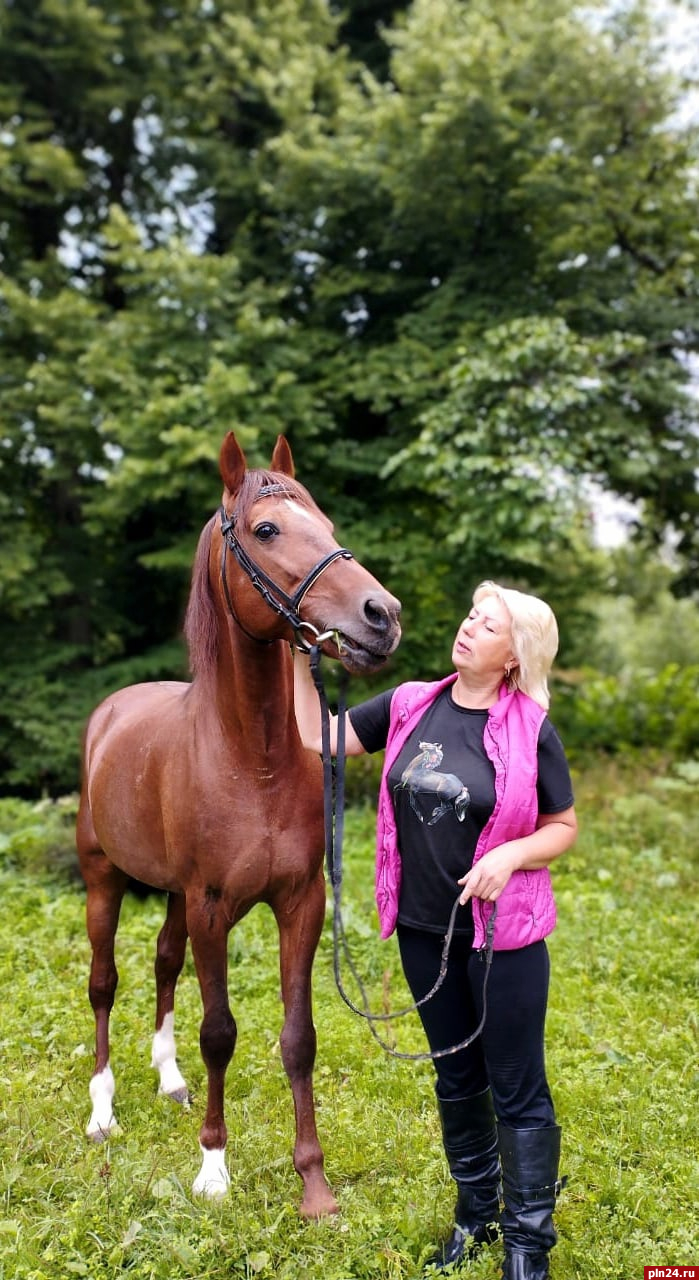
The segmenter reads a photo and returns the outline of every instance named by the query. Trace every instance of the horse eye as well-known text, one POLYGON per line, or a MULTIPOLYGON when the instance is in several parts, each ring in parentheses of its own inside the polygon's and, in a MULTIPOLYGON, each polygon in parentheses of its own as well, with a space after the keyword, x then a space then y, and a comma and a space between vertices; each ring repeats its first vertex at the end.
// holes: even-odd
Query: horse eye
POLYGON ((260 525, 254 530, 254 534, 257 539, 263 542, 270 540, 279 533, 279 529, 273 524, 269 522, 265 522, 260 525))

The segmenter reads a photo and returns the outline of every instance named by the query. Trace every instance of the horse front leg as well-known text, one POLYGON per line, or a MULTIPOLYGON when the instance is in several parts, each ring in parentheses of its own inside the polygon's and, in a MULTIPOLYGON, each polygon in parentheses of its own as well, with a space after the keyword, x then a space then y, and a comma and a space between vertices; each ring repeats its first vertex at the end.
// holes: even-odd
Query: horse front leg
POLYGON ((117 1124, 113 1111, 114 1079, 110 1064, 109 1035, 109 1021, 118 982, 118 974, 115 962, 114 943, 127 878, 100 853, 95 852, 90 855, 89 870, 83 869, 87 890, 86 918, 88 935, 92 950, 92 958, 89 981, 89 997, 95 1019, 95 1063, 89 1089, 93 1109, 87 1127, 87 1135, 97 1142, 104 1140, 117 1124))
POLYGON ((230 1009, 227 990, 227 946, 228 924, 218 902, 212 901, 205 907, 187 908, 187 925, 203 1003, 203 1017, 200 1029, 200 1049, 207 1073, 207 1107, 199 1138, 202 1155, 202 1165, 192 1187, 195 1194, 215 1198, 225 1195, 230 1184, 225 1158, 227 1131, 224 1116, 224 1095, 226 1070, 234 1052, 238 1029, 230 1009))
POLYGON ((325 886, 322 870, 291 912, 287 901, 280 901, 274 904, 280 939, 280 969, 285 1018, 280 1040, 283 1064, 290 1083, 295 1107, 296 1137, 293 1160, 295 1169, 303 1181, 304 1193, 300 1211, 304 1217, 315 1218, 338 1212, 339 1207, 325 1178, 323 1153, 317 1134, 312 1076, 316 1053, 316 1034, 312 1019, 311 980, 313 961, 320 936, 325 912, 325 886))
POLYGON ((189 1091, 177 1064, 174 1030, 174 1006, 176 985, 184 964, 187 938, 186 912, 185 897, 181 894, 169 893, 166 918, 158 938, 155 966, 156 990, 156 1008, 155 1031, 153 1038, 151 1064, 159 1072, 159 1091, 178 1103, 188 1106, 190 1101, 189 1091))

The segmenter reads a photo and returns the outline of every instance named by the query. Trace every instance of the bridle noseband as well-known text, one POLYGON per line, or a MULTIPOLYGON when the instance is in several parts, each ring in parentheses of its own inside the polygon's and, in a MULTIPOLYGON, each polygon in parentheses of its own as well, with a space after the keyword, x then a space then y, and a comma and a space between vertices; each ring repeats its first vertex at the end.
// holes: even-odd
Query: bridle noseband
MULTIPOLYGON (((221 576, 224 593, 230 613, 239 626, 250 635, 242 625, 233 607, 226 575, 226 562, 227 550, 231 552, 251 583, 272 610, 285 619, 292 628, 298 648, 309 654, 312 644, 319 643, 333 635, 332 630, 322 633, 310 622, 301 618, 299 612, 306 594, 330 565, 339 558, 350 560, 355 557, 347 548, 337 547, 317 563, 305 576, 292 596, 287 593, 254 561, 242 545, 235 531, 238 516, 235 511, 229 516, 222 505, 219 511, 223 541, 221 564, 221 576), (312 638, 310 642, 304 636, 304 631, 310 633, 312 638)), ((284 492, 284 486, 276 484, 266 484, 259 490, 258 499, 277 492, 284 492)))

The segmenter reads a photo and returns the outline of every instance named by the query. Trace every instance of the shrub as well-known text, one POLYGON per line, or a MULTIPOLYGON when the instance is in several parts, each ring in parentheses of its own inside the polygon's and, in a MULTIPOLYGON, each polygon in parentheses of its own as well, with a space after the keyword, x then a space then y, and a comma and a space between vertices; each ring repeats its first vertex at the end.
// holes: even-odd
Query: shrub
POLYGON ((75 794, 54 800, 44 799, 34 803, 15 798, 0 798, 0 870, 14 870, 46 880, 64 881, 79 878, 74 830, 78 799, 75 794))
POLYGON ((616 676, 590 671, 584 673, 575 684, 558 683, 553 701, 552 716, 569 753, 578 754, 593 750, 614 753, 653 749, 674 757, 689 756, 699 748, 699 665, 682 668, 673 662, 657 673, 629 672, 616 676))

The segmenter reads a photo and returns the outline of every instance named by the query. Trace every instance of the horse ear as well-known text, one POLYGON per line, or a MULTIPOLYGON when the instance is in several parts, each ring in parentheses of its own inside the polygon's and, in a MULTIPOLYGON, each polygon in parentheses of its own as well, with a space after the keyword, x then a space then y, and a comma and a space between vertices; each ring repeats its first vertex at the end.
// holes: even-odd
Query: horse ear
POLYGON ((290 447, 285 437, 279 434, 276 442, 272 456, 271 463, 271 470, 279 472, 288 476, 293 479, 295 475, 295 467, 290 447))
POLYGON ((226 489, 231 494, 237 493, 241 485, 247 466, 246 459, 242 449, 237 440, 234 433, 230 430, 225 436, 221 447, 219 460, 221 477, 226 489))

